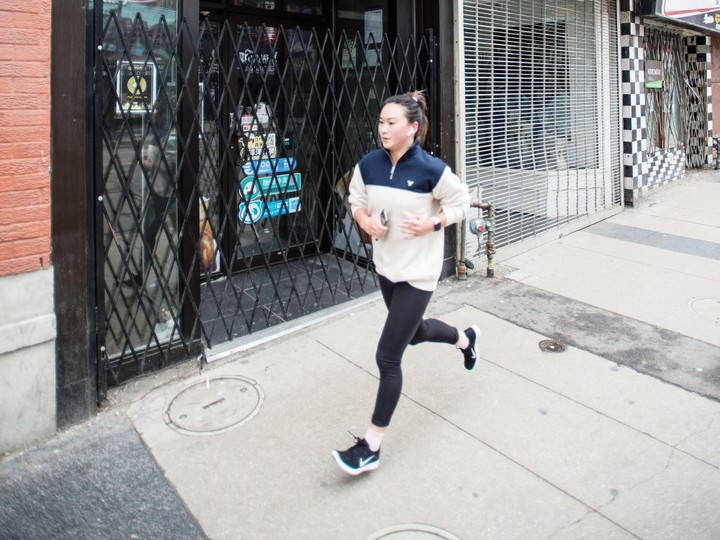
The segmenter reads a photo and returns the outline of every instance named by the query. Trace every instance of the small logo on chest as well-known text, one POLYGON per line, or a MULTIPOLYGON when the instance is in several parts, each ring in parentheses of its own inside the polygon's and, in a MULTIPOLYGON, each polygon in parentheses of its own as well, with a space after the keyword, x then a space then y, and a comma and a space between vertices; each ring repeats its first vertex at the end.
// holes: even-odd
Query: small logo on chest
POLYGON ((414 180, 407 180, 407 185, 408 187, 412 187, 414 184, 414 180))

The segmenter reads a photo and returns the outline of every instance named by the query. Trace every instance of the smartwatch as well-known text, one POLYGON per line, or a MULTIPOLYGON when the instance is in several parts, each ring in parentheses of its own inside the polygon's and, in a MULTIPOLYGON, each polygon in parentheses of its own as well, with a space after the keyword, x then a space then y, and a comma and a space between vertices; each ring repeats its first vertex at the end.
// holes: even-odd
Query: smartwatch
POLYGON ((442 228, 442 224, 440 218, 436 217, 432 217, 431 220, 433 223, 434 231, 440 231, 442 228))

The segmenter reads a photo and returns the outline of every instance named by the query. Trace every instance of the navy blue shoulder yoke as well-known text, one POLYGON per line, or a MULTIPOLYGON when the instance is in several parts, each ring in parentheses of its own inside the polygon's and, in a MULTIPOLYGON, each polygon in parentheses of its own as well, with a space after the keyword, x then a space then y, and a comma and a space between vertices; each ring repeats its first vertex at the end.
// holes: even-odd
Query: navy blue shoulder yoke
POLYGON ((362 158, 359 165, 363 180, 366 186, 382 186, 410 191, 418 193, 430 193, 435 188, 447 166, 442 160, 431 155, 423 150, 416 141, 400 159, 394 170, 388 152, 382 149, 372 151, 362 158))

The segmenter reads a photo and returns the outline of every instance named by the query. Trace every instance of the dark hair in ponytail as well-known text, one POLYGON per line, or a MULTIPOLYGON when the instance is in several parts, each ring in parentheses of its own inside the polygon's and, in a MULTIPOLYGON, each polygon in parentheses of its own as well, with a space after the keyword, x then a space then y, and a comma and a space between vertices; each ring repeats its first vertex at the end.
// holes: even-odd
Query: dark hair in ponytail
POLYGON ((417 90, 402 94, 396 95, 389 98, 383 103, 383 107, 388 104, 396 104, 401 106, 405 111, 407 118, 410 123, 417 122, 419 127, 415 136, 421 146, 424 145, 429 128, 427 113, 428 108, 426 95, 424 90, 417 90))

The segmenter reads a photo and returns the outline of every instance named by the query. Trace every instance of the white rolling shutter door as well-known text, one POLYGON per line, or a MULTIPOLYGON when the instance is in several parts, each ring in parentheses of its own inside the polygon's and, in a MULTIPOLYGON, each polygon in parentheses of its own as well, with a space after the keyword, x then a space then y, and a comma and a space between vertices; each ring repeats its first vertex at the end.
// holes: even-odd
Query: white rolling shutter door
MULTIPOLYGON (((510 0, 506 1, 462 0, 465 122, 464 173, 472 192, 481 187, 483 200, 494 203, 497 209, 495 244, 500 248, 534 236, 577 219, 621 204, 621 185, 617 17, 616 4, 608 0, 510 0)), ((467 235, 466 258, 473 259, 483 255, 475 237, 467 235)))

